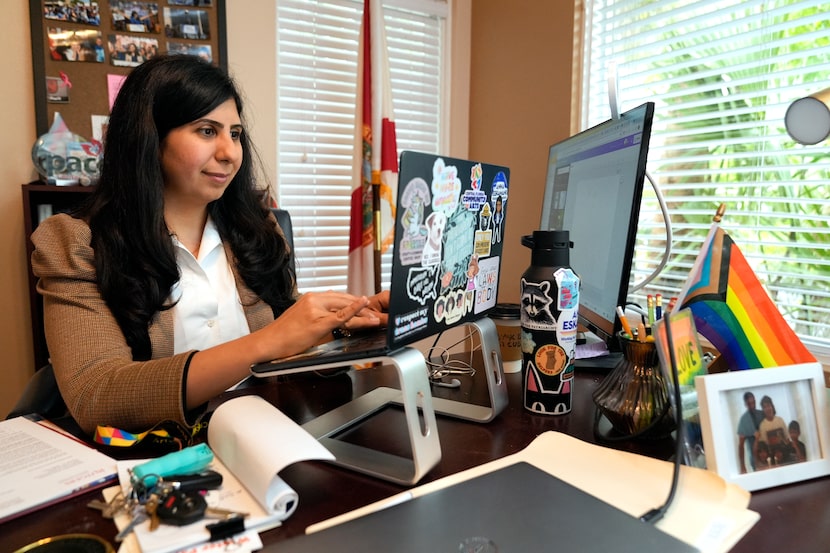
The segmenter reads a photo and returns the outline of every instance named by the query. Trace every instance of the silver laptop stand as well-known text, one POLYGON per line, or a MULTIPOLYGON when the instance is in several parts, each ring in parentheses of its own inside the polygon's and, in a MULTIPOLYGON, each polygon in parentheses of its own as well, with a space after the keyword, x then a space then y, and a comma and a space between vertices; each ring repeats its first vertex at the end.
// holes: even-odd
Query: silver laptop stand
MULTIPOLYGON (((334 464, 402 485, 414 485, 441 460, 441 452, 435 413, 481 423, 491 421, 507 406, 508 400, 497 333, 493 322, 487 317, 468 323, 476 329, 480 337, 484 371, 488 386, 490 406, 481 406, 458 401, 432 397, 425 357, 419 350, 407 347, 386 355, 361 359, 353 364, 376 362, 393 365, 398 373, 400 388, 379 387, 304 424, 303 428, 322 443, 335 457, 334 464), (389 405, 403 406, 412 455, 408 458, 336 439, 338 434, 367 419, 389 405)), ((343 361, 287 371, 282 374, 338 367, 343 366, 343 361)))

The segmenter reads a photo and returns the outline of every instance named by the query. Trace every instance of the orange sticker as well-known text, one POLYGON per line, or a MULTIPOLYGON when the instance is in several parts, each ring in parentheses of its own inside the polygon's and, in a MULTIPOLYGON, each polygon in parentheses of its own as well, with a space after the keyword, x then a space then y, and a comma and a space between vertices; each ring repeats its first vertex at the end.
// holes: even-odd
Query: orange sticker
POLYGON ((567 356, 563 348, 557 345, 548 344, 543 346, 538 349, 535 355, 536 364, 540 371, 549 376, 556 376, 564 370, 567 362, 567 356))

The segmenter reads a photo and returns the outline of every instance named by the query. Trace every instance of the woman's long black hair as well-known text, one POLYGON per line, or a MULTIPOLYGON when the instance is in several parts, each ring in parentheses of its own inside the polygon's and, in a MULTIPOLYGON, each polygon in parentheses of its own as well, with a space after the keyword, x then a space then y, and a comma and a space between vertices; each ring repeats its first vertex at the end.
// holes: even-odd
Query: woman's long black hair
MULTIPOLYGON (((107 129, 99 182, 89 201, 78 214, 90 224, 98 281, 103 297, 119 323, 136 360, 147 360, 152 356, 148 327, 157 311, 170 308, 169 298, 172 287, 180 278, 170 234, 163 218, 163 180, 160 159, 160 145, 170 131, 204 116, 229 99, 233 99, 242 118, 242 100, 233 81, 225 71, 195 56, 156 56, 132 70, 125 80, 112 108, 107 129)), ((223 240, 232 250, 239 273, 246 284, 278 314, 293 302, 294 276, 287 246, 270 215, 265 191, 256 186, 253 162, 254 150, 245 131, 240 138, 244 158, 239 170, 221 198, 210 203, 207 209, 223 240)))

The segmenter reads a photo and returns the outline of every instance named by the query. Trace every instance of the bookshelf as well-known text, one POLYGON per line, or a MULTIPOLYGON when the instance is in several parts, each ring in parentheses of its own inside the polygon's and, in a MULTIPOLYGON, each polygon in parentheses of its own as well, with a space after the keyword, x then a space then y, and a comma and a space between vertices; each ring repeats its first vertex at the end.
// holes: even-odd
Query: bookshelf
POLYGON ((43 327, 43 310, 42 299, 36 289, 36 279, 32 273, 31 262, 31 256, 34 249, 31 239, 31 235, 39 223, 47 216, 56 213, 69 211, 80 203, 93 189, 92 187, 78 186, 62 186, 48 185, 39 181, 36 181, 22 185, 24 232, 26 243, 26 255, 28 271, 29 299, 31 316, 33 344, 33 372, 44 365, 50 360, 43 327))

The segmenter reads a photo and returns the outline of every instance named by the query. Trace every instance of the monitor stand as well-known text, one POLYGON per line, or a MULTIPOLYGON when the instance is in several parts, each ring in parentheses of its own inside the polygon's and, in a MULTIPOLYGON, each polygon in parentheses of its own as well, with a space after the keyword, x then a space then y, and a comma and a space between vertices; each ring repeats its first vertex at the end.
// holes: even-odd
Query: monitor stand
POLYGON ((614 369, 623 357, 622 352, 617 349, 612 348, 608 348, 606 343, 594 333, 588 330, 580 332, 577 348, 597 349, 605 351, 605 354, 594 357, 587 357, 577 358, 574 363, 575 370, 585 371, 608 372, 614 369))

